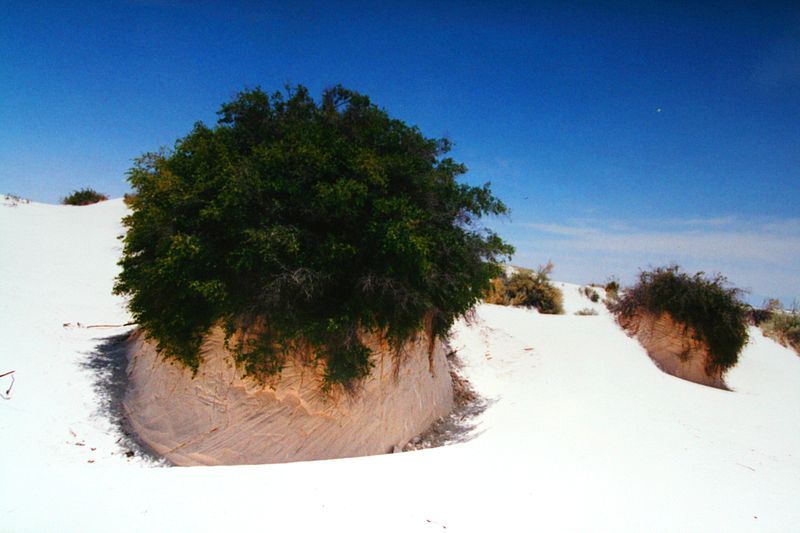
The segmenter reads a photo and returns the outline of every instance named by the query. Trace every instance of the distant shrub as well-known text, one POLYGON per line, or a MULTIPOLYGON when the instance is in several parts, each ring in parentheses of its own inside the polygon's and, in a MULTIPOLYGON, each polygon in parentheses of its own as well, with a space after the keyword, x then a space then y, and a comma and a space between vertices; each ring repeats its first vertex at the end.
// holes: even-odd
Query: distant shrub
POLYGON ((108 200, 107 196, 96 191, 90 188, 85 188, 83 189, 74 191, 69 195, 62 199, 62 204, 66 205, 81 206, 89 205, 103 201, 108 200))
POLYGON ((502 305, 533 307, 545 314, 563 314, 563 296, 560 290, 550 282, 549 275, 553 268, 552 262, 536 270, 524 269, 519 269, 509 276, 503 275, 493 280, 492 285, 486 298, 486 302, 502 305))
POLYGON ((580 287, 579 292, 588 298, 595 303, 599 301, 600 297, 598 293, 590 286, 580 287))
POLYGON ((29 204, 31 200, 13 194, 7 193, 2 196, 4 196, 4 202, 8 205, 13 207, 20 204, 29 204))
MULTIPOLYGON (((775 298, 769 298, 764 300, 760 308, 750 306, 748 309, 749 317, 751 324, 756 326, 761 327, 762 323, 766 322, 772 319, 774 315, 784 313, 784 307, 780 300, 775 298)), ((796 305, 792 311, 792 312, 796 312, 796 305)))
POLYGON ((768 298, 763 301, 762 308, 765 310, 772 312, 779 312, 784 310, 783 305, 779 299, 775 298, 768 298))
POLYGON ((606 284, 604 288, 606 293, 606 300, 617 300, 619 296, 620 285, 618 280, 612 277, 606 284))
POLYGON ((621 317, 630 318, 642 312, 650 313, 657 316, 667 312, 673 320, 693 329, 697 338, 708 346, 711 358, 710 370, 725 370, 736 364, 739 352, 748 340, 746 305, 739 300, 740 290, 727 287, 727 279, 719 275, 708 280, 701 272, 692 276, 679 271, 678 265, 639 273, 639 282, 631 288, 627 289, 622 297, 610 307, 611 311, 621 317))
POLYGON ((574 313, 575 315, 582 316, 591 316, 598 315, 598 313, 596 310, 589 308, 584 308, 574 313))
POLYGON ((487 303, 501 305, 510 305, 507 297, 506 286, 507 277, 505 272, 498 277, 492 279, 485 295, 484 300, 487 303))
POLYGON ((765 335, 775 340, 785 346, 791 347, 800 355, 800 315, 796 312, 775 311, 770 318, 761 323, 760 327, 765 335))
POLYGON ((125 193, 123 197, 123 200, 126 206, 133 208, 134 203, 138 195, 134 193, 125 193))

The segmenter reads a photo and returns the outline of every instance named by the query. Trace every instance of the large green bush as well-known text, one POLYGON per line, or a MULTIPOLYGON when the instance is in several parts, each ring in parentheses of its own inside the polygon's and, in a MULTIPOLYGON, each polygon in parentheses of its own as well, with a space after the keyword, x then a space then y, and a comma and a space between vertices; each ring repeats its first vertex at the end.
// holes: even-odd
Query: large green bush
POLYGON ((534 307, 544 314, 563 314, 563 296, 560 290, 550 282, 549 275, 553 268, 552 262, 536 270, 519 268, 509 276, 504 273, 493 281, 485 298, 485 302, 502 305, 534 307))
POLYGON ((115 292, 130 295, 130 311, 163 352, 197 369, 201 339, 213 325, 222 324, 230 336, 235 333, 238 362, 251 374, 259 376, 279 373, 288 354, 298 349, 312 354, 325 366, 327 384, 350 384, 370 372, 370 350, 358 339, 361 331, 380 333, 397 348, 425 326, 433 336, 444 336, 455 319, 469 309, 481 296, 500 269, 496 261, 514 251, 495 234, 477 225, 481 215, 506 213, 506 207, 485 187, 468 186, 456 180, 467 168, 447 157, 449 142, 424 137, 419 130, 389 116, 365 96, 339 87, 324 91, 320 103, 313 100, 303 86, 269 95, 259 89, 243 93, 220 109, 218 125, 212 128, 200 123, 170 151, 144 154, 130 171, 132 214, 125 219, 128 231, 115 292))
POLYGON ((739 353, 748 340, 747 325, 747 306, 739 300, 739 289, 727 287, 727 279, 720 275, 707 279, 702 272, 691 275, 680 271, 678 265, 641 272, 637 285, 625 290, 620 299, 609 306, 611 311, 621 317, 630 318, 646 311, 657 316, 667 312, 673 320, 693 329, 697 338, 708 346, 711 358, 709 371, 725 370, 737 364, 739 353))
POLYGON ((74 191, 69 195, 62 199, 62 204, 66 205, 81 206, 89 205, 103 201, 108 200, 107 196, 96 191, 90 188, 85 188, 83 189, 74 191))

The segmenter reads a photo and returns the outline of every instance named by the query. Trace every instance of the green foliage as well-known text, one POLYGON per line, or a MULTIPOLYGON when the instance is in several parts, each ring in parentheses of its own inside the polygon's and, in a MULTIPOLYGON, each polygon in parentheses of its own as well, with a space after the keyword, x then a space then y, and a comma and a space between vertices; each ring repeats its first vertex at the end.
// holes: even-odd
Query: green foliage
POLYGON ((535 271, 527 269, 519 269, 510 276, 504 274, 494 280, 485 298, 485 302, 503 305, 534 307, 544 314, 563 314, 563 296, 560 290, 552 285, 548 276, 554 267, 551 262, 535 271))
POLYGON ((800 315, 796 312, 788 312, 775 309, 770 318, 760 324, 764 334, 782 344, 791 347, 800 355, 800 315))
POLYGON ((363 95, 338 87, 324 91, 321 102, 314 101, 303 86, 270 95, 258 89, 241 93, 220 109, 218 124, 212 128, 200 123, 170 151, 144 154, 129 172, 132 214, 124 220, 128 230, 115 293, 130 295, 130 311, 164 352, 195 368, 200 363, 198 348, 203 337, 212 325, 223 324, 240 363, 252 376, 278 375, 288 354, 302 351, 325 365, 327 384, 349 385, 370 372, 370 351, 359 339, 360 332, 380 333, 397 348, 427 324, 431 335, 444 336, 455 319, 473 306, 501 270, 496 262, 514 251, 495 234, 477 225, 481 216, 504 214, 507 208, 488 189, 457 182, 467 168, 447 157, 449 141, 425 138, 419 130, 389 116, 363 95))
POLYGON ((640 273, 638 284, 628 289, 618 301, 610 306, 611 311, 628 319, 643 311, 658 315, 669 312, 673 320, 693 329, 698 339, 708 346, 711 358, 711 366, 708 370, 725 370, 736 364, 739 353, 748 340, 747 325, 747 306, 739 300, 739 289, 728 288, 726 278, 718 275, 708 280, 701 272, 692 276, 679 271, 678 265, 640 273))
POLYGON ((96 191, 90 188, 85 188, 83 189, 74 191, 69 195, 62 199, 62 204, 66 205, 81 206, 89 205, 103 201, 108 200, 107 196, 96 191))

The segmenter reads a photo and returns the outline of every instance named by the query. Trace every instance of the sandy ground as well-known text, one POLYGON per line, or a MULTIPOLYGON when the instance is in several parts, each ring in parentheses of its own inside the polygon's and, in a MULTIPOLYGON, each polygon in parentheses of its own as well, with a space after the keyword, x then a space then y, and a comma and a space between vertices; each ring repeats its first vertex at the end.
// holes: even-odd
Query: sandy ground
MULTIPOLYGON (((127 328, 85 328, 92 324, 123 324, 129 319, 122 300, 110 295, 120 248, 122 201, 116 200, 82 208, 39 205, 0 206, 0 373, 15 369, 16 380, 9 400, 0 400, 0 452, 3 480, 0 486, 0 531, 213 531, 239 529, 358 531, 497 531, 561 530, 648 531, 788 531, 800 524, 800 430, 800 357, 753 331, 738 365, 726 376, 729 392, 680 380, 659 371, 636 341, 626 336, 599 304, 597 317, 570 314, 591 304, 574 285, 562 284, 568 315, 554 316, 489 305, 479 306, 472 322, 460 321, 453 329, 451 343, 463 364, 463 371, 488 405, 470 421, 469 437, 454 445, 399 454, 277 465, 224 467, 158 468, 124 438, 109 407, 108 382, 114 382, 113 364, 103 364, 103 345, 127 328)), ((3 393, 9 378, 0 378, 3 393)))

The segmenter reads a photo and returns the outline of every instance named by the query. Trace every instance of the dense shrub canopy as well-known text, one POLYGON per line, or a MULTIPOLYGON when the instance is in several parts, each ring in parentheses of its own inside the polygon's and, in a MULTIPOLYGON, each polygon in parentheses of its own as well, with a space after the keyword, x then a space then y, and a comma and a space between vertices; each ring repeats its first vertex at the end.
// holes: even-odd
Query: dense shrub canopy
POLYGON ((200 123, 171 150, 143 155, 129 173, 132 214, 125 219, 128 231, 115 292, 130 295, 130 308, 137 321, 157 341, 160 350, 196 368, 200 341, 211 326, 222 323, 229 334, 246 332, 235 348, 240 362, 251 375, 277 374, 289 352, 302 346, 325 363, 327 384, 348 384, 369 373, 371 352, 359 339, 359 331, 379 332, 398 347, 424 326, 437 337, 446 333, 454 320, 477 301, 499 269, 496 261, 514 251, 496 235, 476 224, 482 215, 506 213, 506 207, 485 187, 473 187, 455 181, 467 169, 444 155, 449 149, 448 141, 425 138, 418 129, 392 118, 363 95, 338 87, 326 90, 318 104, 302 86, 269 95, 258 89, 243 93, 220 109, 218 124, 213 129, 200 123))
POLYGON ((62 204, 66 205, 83 206, 92 204, 107 200, 107 196, 96 191, 90 188, 86 188, 74 191, 69 195, 62 199, 62 204))
POLYGON ((658 315, 669 312, 672 319, 693 329, 698 339, 706 343, 709 349, 713 370, 725 370, 736 364, 739 353, 748 340, 747 325, 747 308, 739 299, 739 289, 727 287, 726 277, 718 276, 708 279, 701 272, 692 276, 680 271, 677 265, 640 273, 639 281, 634 287, 626 289, 621 298, 610 306, 611 311, 623 317, 630 318, 643 311, 658 315))
POLYGON ((549 275, 553 267, 552 262, 547 265, 536 270, 520 268, 513 272, 510 276, 504 273, 493 281, 485 299, 487 303, 516 306, 534 307, 544 314, 563 314, 563 296, 560 290, 551 283, 549 275))

